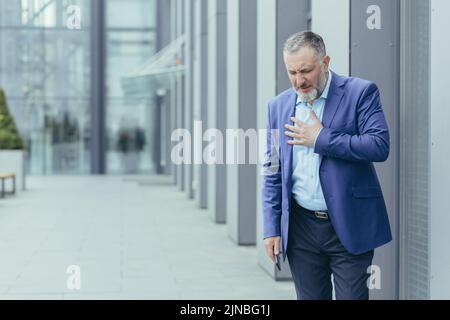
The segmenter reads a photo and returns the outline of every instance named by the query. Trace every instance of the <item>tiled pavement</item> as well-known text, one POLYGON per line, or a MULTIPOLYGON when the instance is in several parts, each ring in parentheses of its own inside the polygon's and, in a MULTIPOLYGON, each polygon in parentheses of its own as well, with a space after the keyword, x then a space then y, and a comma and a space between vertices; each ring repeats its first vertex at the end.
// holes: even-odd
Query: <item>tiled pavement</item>
POLYGON ((30 190, 0 201, 0 299, 269 299, 295 299, 295 292, 292 282, 276 282, 258 266, 256 247, 237 247, 227 236, 226 225, 215 225, 210 219, 207 212, 197 208, 194 201, 189 200, 170 183, 170 178, 162 177, 135 178, 86 176, 78 177, 29 177, 27 183, 30 190), (68 289, 67 283, 70 276, 66 271, 70 265, 79 266, 81 271, 81 289, 72 291, 68 289))

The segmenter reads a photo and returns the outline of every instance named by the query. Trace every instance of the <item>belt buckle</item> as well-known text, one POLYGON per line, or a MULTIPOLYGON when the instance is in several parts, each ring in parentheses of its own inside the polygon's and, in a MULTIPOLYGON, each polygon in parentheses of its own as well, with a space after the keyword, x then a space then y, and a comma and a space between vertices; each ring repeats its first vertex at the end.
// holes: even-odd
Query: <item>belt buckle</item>
POLYGON ((328 214, 327 212, 319 211, 315 211, 314 213, 316 218, 322 219, 326 220, 324 219, 328 219, 328 214))

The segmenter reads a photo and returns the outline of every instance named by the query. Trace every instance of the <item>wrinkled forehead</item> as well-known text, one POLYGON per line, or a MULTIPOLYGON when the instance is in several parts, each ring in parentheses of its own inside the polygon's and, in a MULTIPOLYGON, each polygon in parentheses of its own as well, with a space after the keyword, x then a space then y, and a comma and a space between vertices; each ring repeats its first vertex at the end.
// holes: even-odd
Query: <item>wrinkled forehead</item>
POLYGON ((320 59, 317 53, 313 48, 309 47, 302 47, 300 50, 294 53, 284 53, 284 60, 286 65, 288 69, 297 70, 304 68, 313 68, 320 64, 320 59))

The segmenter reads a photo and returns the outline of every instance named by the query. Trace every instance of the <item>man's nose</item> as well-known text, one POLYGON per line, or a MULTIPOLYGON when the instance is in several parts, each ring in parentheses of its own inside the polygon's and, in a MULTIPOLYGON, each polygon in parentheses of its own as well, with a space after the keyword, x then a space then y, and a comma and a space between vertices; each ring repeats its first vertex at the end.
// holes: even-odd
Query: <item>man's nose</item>
POLYGON ((301 74, 297 74, 296 77, 296 79, 297 85, 301 86, 302 85, 305 83, 305 79, 304 78, 301 74))

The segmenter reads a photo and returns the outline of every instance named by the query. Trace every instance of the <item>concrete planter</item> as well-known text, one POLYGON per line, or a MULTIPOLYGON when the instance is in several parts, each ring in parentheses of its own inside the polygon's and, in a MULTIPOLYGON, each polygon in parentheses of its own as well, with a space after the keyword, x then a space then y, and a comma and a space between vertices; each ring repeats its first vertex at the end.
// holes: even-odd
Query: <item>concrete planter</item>
POLYGON ((26 162, 25 152, 22 150, 0 150, 0 173, 16 173, 16 191, 26 190, 26 169, 25 160, 26 162))

